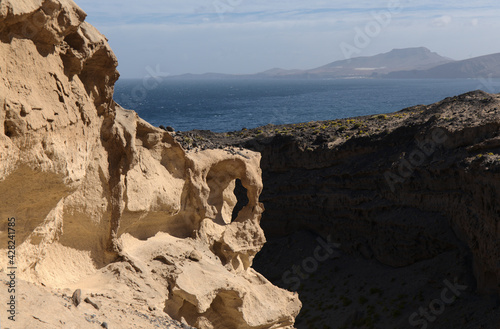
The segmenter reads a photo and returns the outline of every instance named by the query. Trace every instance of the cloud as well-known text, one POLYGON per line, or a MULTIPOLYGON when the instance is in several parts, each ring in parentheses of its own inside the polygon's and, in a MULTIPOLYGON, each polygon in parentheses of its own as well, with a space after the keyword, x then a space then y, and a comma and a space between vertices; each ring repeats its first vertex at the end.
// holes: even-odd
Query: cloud
POLYGON ((453 18, 452 17, 448 15, 445 15, 434 19, 432 22, 432 26, 440 28, 448 26, 453 20, 453 18))
POLYGON ((498 5, 492 1, 482 0, 473 2, 459 1, 442 1, 438 3, 428 0, 421 1, 416 5, 407 0, 391 0, 374 2, 365 0, 357 1, 338 0, 333 3, 328 1, 320 0, 312 0, 307 2, 295 0, 277 0, 273 1, 255 0, 174 0, 145 0, 141 1, 121 0, 81 0, 77 3, 90 13, 97 14, 102 18, 106 17, 148 17, 157 15, 159 17, 169 17, 177 21, 185 17, 196 16, 218 17, 222 15, 231 18, 252 17, 256 19, 279 17, 287 14, 291 19, 317 15, 343 15, 347 13, 351 15, 360 15, 387 8, 391 5, 401 5, 406 12, 425 12, 448 11, 448 13, 478 11, 488 12, 494 9, 498 12, 498 5))
POLYGON ((307 2, 295 0, 277 0, 271 1, 253 0, 144 0, 140 2, 128 0, 81 0, 77 2, 89 14, 88 21, 100 28, 133 25, 171 26, 176 28, 205 27, 211 26, 232 28, 236 25, 242 26, 272 24, 278 28, 287 22, 292 25, 311 24, 311 22, 317 26, 331 26, 332 22, 336 22, 336 28, 344 30, 353 28, 358 25, 362 25, 371 20, 373 13, 385 10, 391 6, 400 6, 402 10, 400 15, 394 18, 394 22, 403 21, 408 24, 420 20, 432 20, 431 24, 435 27, 443 27, 448 25, 452 22, 451 17, 457 18, 466 17, 476 18, 498 16, 499 12, 498 6, 490 0, 481 0, 473 2, 444 0, 438 3, 428 0, 423 0, 418 3, 414 3, 409 0, 396 0, 376 1, 360 0, 355 2, 346 0, 338 0, 333 3, 325 0, 312 0, 307 2))

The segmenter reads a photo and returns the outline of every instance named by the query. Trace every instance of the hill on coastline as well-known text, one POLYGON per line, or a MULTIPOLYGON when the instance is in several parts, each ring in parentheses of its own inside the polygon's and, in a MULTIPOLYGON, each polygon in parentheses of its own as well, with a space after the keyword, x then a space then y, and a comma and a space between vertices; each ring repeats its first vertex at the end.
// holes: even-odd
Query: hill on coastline
POLYGON ((498 53, 465 60, 447 63, 424 70, 398 71, 389 73, 385 78, 415 78, 419 79, 424 78, 428 79, 443 78, 476 78, 481 77, 496 78, 500 78, 500 53, 498 53))
POLYGON ((402 70, 414 70, 427 69, 442 64, 453 62, 453 60, 439 55, 422 46, 418 48, 394 49, 389 52, 373 56, 364 57, 360 57, 344 60, 336 61, 320 67, 298 73, 294 70, 278 72, 273 75, 277 77, 302 76, 312 78, 352 77, 368 77, 379 74, 385 74, 391 72, 402 70))
POLYGON ((198 79, 268 79, 325 79, 358 78, 413 79, 480 78, 500 78, 500 53, 487 55, 458 61, 442 56, 424 47, 394 49, 388 52, 372 56, 368 56, 336 61, 316 68, 305 70, 275 68, 255 74, 223 74, 217 73, 195 74, 188 74, 172 76, 168 78, 198 79))

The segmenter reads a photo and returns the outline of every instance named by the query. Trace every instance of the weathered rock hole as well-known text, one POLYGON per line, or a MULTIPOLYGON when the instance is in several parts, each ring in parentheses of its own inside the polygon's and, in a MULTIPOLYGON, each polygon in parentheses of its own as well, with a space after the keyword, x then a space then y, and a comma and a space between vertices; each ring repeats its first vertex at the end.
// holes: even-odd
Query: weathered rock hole
POLYGON ((80 52, 83 51, 84 45, 84 41, 82 37, 77 33, 72 33, 65 37, 64 41, 72 48, 80 52))
POLYGON ((4 122, 4 133, 7 137, 11 138, 12 136, 12 131, 11 133, 8 129, 8 125, 7 122, 4 122))
POLYGON ((239 213, 244 207, 248 205, 249 200, 248 197, 248 193, 247 189, 243 186, 241 181, 240 179, 236 179, 234 193, 237 199, 237 203, 233 209, 232 216, 232 221, 233 221, 237 218, 239 213))
POLYGON ((10 121, 6 121, 8 120, 4 121, 4 133, 7 137, 11 138, 17 136, 16 126, 10 121))
POLYGON ((224 245, 220 242, 216 242, 218 241, 214 242, 213 249, 214 254, 218 256, 220 259, 222 264, 225 265, 228 263, 228 260, 225 255, 224 245))
POLYGON ((58 16, 57 20, 60 27, 61 26, 68 26, 69 24, 69 20, 66 13, 63 10, 58 16))

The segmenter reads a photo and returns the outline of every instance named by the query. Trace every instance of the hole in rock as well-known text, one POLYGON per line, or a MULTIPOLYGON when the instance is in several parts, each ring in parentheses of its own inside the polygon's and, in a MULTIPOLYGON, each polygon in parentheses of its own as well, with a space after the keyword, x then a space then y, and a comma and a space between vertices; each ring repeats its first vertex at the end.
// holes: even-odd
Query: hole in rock
POLYGON ((237 199, 237 203, 233 209, 232 216, 232 221, 234 221, 237 217, 240 211, 248 204, 249 200, 247 194, 247 189, 243 186, 241 180, 236 178, 234 193, 237 199))
POLYGON ((16 136, 16 128, 14 124, 13 124, 9 121, 4 121, 4 133, 7 137, 11 138, 16 136))
POLYGON ((82 51, 84 46, 84 41, 82 37, 77 33, 72 33, 65 37, 64 41, 72 48, 78 51, 82 51))

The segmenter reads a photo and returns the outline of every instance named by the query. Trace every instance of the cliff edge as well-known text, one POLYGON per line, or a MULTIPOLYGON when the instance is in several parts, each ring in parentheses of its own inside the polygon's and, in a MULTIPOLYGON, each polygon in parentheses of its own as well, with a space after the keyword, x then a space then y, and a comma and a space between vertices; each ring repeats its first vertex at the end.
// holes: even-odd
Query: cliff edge
POLYGON ((261 224, 269 241, 256 259, 255 267, 275 284, 299 292, 304 307, 296 322, 297 327, 324 326, 350 328, 364 323, 383 328, 407 328, 432 323, 435 328, 498 328, 500 321, 498 297, 500 293, 500 208, 498 202, 500 187, 500 95, 474 91, 429 105, 420 105, 392 113, 325 121, 283 125, 273 125, 221 134, 207 131, 178 132, 175 139, 186 148, 197 147, 209 149, 230 146, 244 147, 261 153, 264 188, 261 199, 266 208, 261 224), (460 283, 469 288, 459 301, 442 312, 428 306, 445 286, 443 280, 460 283), (340 244, 339 259, 310 263, 316 247, 321 245, 311 233, 340 244), (430 317, 416 313, 420 309, 429 311, 430 317))
MULTIPOLYGON (((162 327, 181 326, 180 322, 200 328, 291 328, 301 305, 296 294, 277 288, 251 268, 253 258, 266 241, 259 224, 264 206, 259 202, 262 186, 259 154, 251 151, 211 150, 187 153, 170 134, 141 120, 135 112, 123 109, 112 99, 114 84, 118 80, 117 61, 104 36, 84 21, 86 15, 72 0, 1 0, 0 5, 0 146, 0 273, 8 286, 8 275, 14 269, 17 289, 12 293, 0 289, 0 299, 7 302, 12 294, 17 302, 13 314, 17 328, 91 328, 106 324, 111 328, 148 328, 153 324, 162 327), (236 182, 245 188, 247 200, 236 214, 233 210, 238 201, 233 192, 236 182), (78 291, 88 301, 77 306, 73 291, 78 291), (7 253, 10 245, 15 246, 15 258, 7 253), (43 306, 48 299, 52 306, 43 306)), ((2 311, 1 324, 10 322, 2 311)))
POLYGON ((479 291, 500 294, 500 210, 498 204, 500 161, 500 96, 480 91, 475 91, 448 98, 435 104, 414 106, 394 113, 344 119, 277 126, 273 125, 223 134, 204 131, 180 132, 175 138, 188 149, 192 140, 199 147, 211 149, 229 145, 248 148, 261 153, 264 184, 266 188, 261 198, 266 206, 264 229, 271 236, 282 236, 300 229, 309 229, 323 235, 330 233, 349 251, 367 250, 369 257, 395 267, 405 266, 434 256, 465 243, 472 253, 475 274, 479 291))

